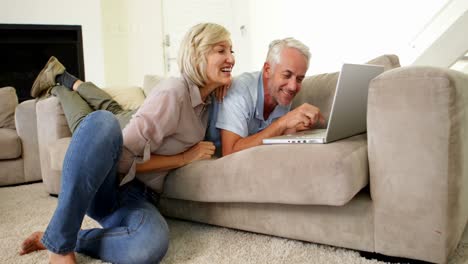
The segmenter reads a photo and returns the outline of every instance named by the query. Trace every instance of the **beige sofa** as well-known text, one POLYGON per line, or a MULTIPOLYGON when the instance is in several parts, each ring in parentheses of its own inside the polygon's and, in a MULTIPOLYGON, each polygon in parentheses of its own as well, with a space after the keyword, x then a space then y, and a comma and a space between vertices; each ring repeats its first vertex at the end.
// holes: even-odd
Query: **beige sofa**
POLYGON ((36 102, 32 100, 25 101, 18 105, 18 101, 15 89, 11 87, 0 88, 0 186, 11 185, 28 182, 40 181, 42 177, 40 169, 39 155, 37 139, 36 118, 36 102))
MULTIPOLYGON (((368 104, 368 133, 325 145, 287 145, 259 146, 221 158, 196 162, 171 172, 166 179, 160 206, 162 213, 167 216, 278 236, 395 256, 441 263, 445 263, 457 245, 468 219, 468 172, 466 167, 468 156, 468 76, 446 69, 426 67, 399 67, 398 57, 389 55, 380 57, 370 62, 386 66, 386 71, 371 81, 368 104)), ((37 103, 42 170, 49 193, 58 193, 60 172, 70 134, 59 103, 55 97, 37 103)), ((328 117, 338 73, 332 73, 306 77, 302 91, 293 102, 295 106, 307 101, 320 107, 326 117, 328 117)))

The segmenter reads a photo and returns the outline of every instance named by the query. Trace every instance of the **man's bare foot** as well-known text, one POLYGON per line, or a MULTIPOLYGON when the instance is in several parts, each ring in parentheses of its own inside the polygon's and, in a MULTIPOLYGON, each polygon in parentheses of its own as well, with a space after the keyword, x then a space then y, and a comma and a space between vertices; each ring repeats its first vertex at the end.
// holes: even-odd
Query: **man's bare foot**
POLYGON ((37 231, 37 232, 32 233, 29 237, 24 240, 21 245, 21 249, 19 253, 21 255, 27 254, 38 250, 44 250, 47 248, 42 244, 41 240, 44 233, 45 232, 41 232, 37 231))
POLYGON ((53 252, 49 252, 49 263, 54 264, 75 264, 76 262, 76 260, 74 252, 71 252, 64 255, 52 253, 53 252))

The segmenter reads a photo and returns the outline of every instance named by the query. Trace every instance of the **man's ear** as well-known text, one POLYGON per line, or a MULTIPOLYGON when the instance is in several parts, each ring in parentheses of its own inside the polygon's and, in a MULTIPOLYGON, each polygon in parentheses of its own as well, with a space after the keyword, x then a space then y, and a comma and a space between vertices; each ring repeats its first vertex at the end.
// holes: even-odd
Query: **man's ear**
POLYGON ((265 62, 263 66, 263 74, 265 78, 270 78, 271 72, 271 64, 270 66, 269 62, 265 62))

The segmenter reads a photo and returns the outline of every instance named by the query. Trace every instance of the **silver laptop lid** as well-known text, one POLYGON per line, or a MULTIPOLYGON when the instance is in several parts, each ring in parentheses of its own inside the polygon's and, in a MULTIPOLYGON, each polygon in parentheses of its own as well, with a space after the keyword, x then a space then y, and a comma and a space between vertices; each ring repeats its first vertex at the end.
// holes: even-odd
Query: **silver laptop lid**
POLYGON ((384 71, 384 67, 382 66, 363 64, 354 64, 344 63, 340 72, 328 123, 325 142, 329 142, 366 132, 366 124, 367 104, 368 90, 370 81, 384 71))

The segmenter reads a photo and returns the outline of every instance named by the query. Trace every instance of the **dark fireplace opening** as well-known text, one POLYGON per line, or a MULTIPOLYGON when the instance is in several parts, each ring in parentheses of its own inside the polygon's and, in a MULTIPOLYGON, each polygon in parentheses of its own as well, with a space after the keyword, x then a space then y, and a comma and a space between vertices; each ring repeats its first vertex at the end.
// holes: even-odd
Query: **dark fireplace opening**
POLYGON ((27 100, 32 98, 30 94, 31 87, 37 75, 42 69, 51 56, 57 57, 61 63, 65 66, 67 71, 76 76, 81 80, 85 80, 81 26, 73 25, 35 25, 13 24, 0 24, 0 87, 11 86, 15 88, 20 102, 27 100))

